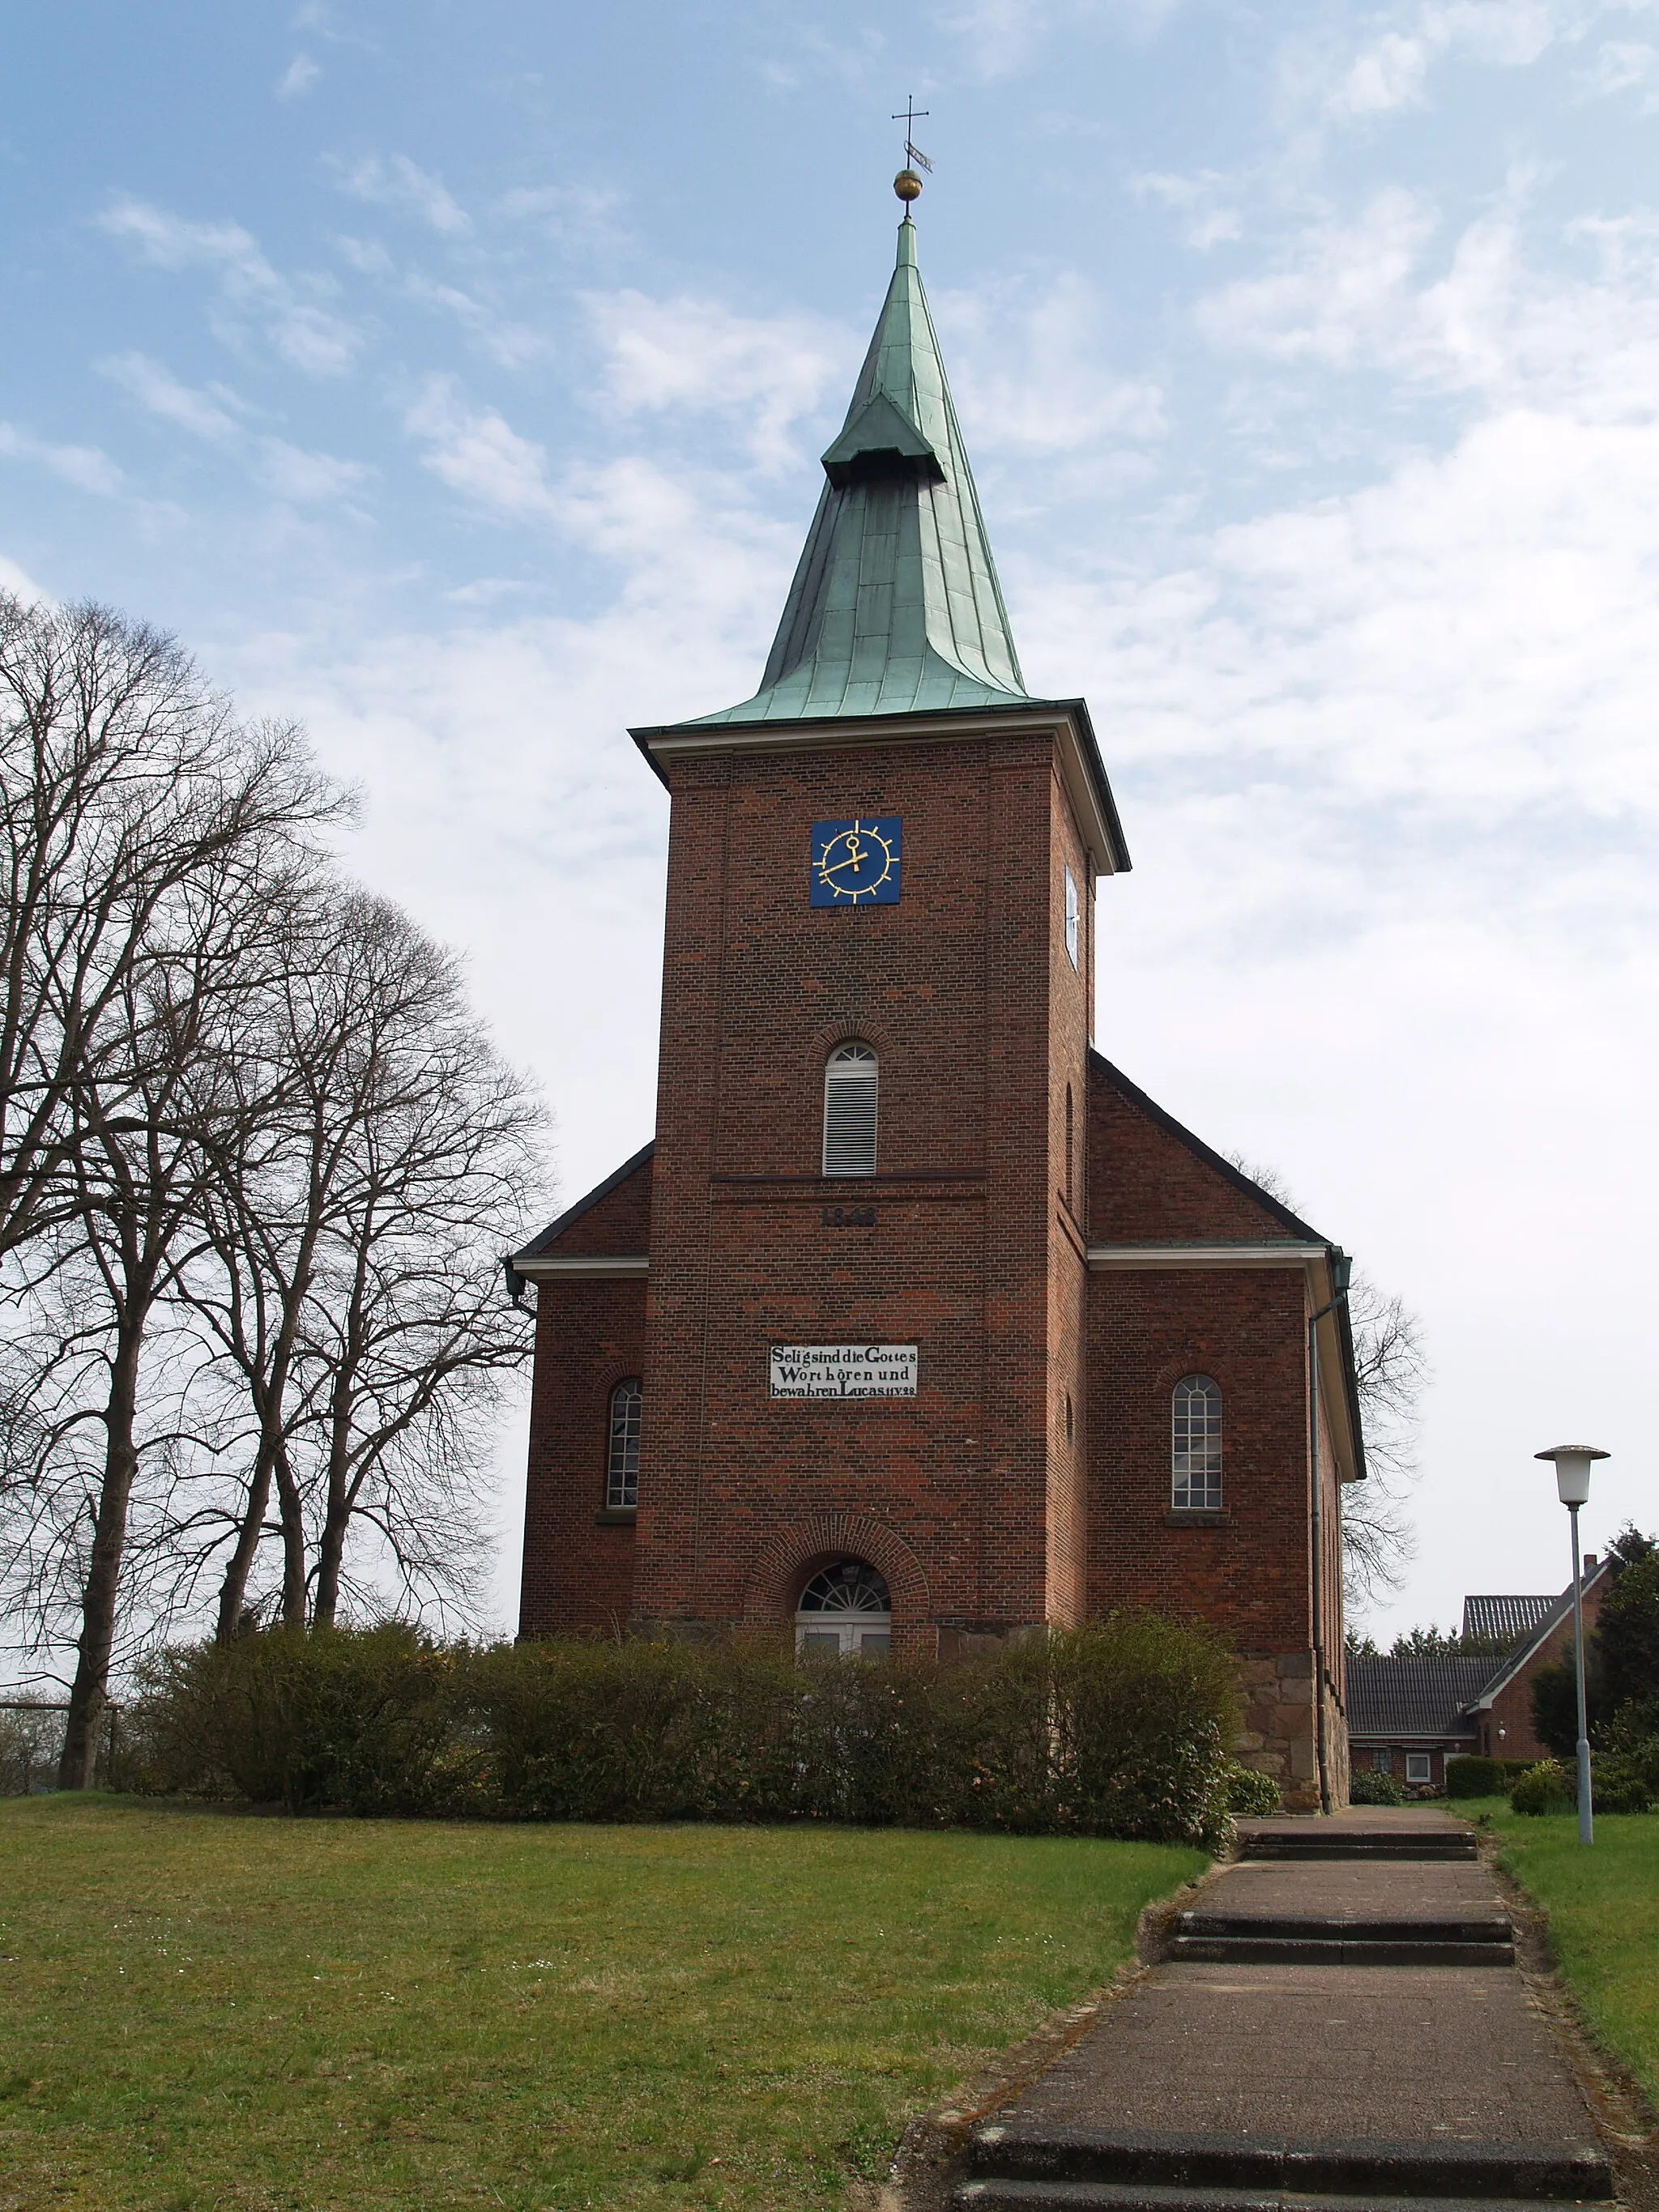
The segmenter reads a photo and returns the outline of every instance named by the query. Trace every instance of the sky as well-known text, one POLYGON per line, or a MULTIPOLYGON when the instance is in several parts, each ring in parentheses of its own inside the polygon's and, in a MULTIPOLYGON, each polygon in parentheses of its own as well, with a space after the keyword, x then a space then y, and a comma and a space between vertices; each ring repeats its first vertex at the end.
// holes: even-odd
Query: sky
MULTIPOLYGON (((0 581, 60 599, 96 598, 175 630, 249 712, 296 716, 366 803, 348 864, 466 954, 476 1000, 553 1107, 560 1195, 574 1199, 651 1133, 667 802, 625 731, 729 705, 753 691, 890 265, 906 96, 934 169, 917 211, 921 261, 1031 691, 1088 697, 1135 864, 1099 889, 1097 1043, 1209 1143, 1276 1170, 1301 1212, 1420 1316, 1430 1362, 1409 1584, 1367 1625, 1455 1620, 1465 1592, 1559 1589, 1568 1574, 1566 1518, 1534 1452, 1561 1440, 1602 1445, 1585 1542, 1659 1522, 1659 1480, 1634 1382, 1653 1374, 1659 787, 1659 0, 923 0, 896 18, 836 0, 615 0, 604 9, 513 0, 313 0, 295 8, 74 0, 7 13, 1 112, 0 581)), ((511 1626, 524 1413, 515 1404, 502 1440, 494 1622, 511 1626)))

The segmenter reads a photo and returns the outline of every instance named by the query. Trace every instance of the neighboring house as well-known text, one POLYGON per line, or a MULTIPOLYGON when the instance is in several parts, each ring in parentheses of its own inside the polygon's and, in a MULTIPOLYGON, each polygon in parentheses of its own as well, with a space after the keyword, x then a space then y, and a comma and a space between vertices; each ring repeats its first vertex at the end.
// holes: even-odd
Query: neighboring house
MULTIPOLYGON (((1532 1762, 1551 1755, 1534 1734, 1532 1716, 1532 1686, 1540 1669, 1565 1659, 1573 1642, 1571 1588, 1557 1596, 1481 1596, 1465 1599, 1463 1626, 1465 1637, 1514 1638, 1502 1656, 1352 1658, 1347 1670, 1351 1764, 1353 1770, 1389 1772, 1411 1788, 1433 1793, 1444 1788, 1445 1760, 1462 1753, 1532 1762)), ((1612 1561, 1585 1557, 1583 1601, 1587 1627, 1593 1627, 1609 1581, 1612 1561)))

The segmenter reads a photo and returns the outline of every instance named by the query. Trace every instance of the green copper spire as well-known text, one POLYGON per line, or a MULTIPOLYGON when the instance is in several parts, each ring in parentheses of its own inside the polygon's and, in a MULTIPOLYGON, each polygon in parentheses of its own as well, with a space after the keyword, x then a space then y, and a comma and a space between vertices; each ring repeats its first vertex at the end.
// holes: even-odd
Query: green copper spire
POLYGON ((896 270, 841 433, 823 457, 826 482, 757 694, 744 703, 682 726, 941 710, 1019 702, 1027 696, 975 489, 916 264, 915 228, 908 212, 899 229, 896 270))

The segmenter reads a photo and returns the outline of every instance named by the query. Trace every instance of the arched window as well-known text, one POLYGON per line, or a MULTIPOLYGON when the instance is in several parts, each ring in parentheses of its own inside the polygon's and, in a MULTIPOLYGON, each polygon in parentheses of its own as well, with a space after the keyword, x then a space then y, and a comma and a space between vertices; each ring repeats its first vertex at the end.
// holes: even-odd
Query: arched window
POLYGON ((1176 1510, 1220 1510, 1222 1504, 1222 1395, 1216 1382, 1206 1376, 1188 1376, 1176 1384, 1173 1398, 1172 1437, 1172 1506, 1176 1510))
POLYGON ((639 1378, 630 1377, 618 1383, 611 1395, 608 1441, 606 1505, 608 1510, 635 1509, 637 1505, 642 1385, 639 1378))
POLYGON ((813 1577, 801 1594, 796 1615, 797 1650, 802 1653, 831 1656, 886 1656, 890 1648, 891 1612, 888 1585, 878 1571, 863 1561, 846 1559, 813 1577))
POLYGON ((833 1051, 826 1066, 824 1088, 823 1172, 827 1176, 872 1176, 876 1170, 878 1111, 878 1056, 867 1044, 851 1040, 833 1051))

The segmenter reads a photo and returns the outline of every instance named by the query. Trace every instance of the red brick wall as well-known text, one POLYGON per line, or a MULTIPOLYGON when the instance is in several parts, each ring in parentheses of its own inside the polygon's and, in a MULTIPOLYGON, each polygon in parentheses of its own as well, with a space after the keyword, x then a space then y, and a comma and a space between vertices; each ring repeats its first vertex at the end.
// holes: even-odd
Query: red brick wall
MULTIPOLYGON (((775 1559, 781 1532, 817 1514, 874 1516, 900 1535, 926 1571, 930 1617, 895 1627, 1001 1628, 1074 1613, 1080 1598, 1079 1501, 1055 1443, 1051 1341, 1077 1332, 1083 1292, 1073 1234, 1068 1285, 1052 1255, 1060 1158, 1053 1084, 1066 1066, 1081 1127, 1088 985, 1064 958, 1057 789, 1051 740, 1024 732, 940 744, 694 758, 674 766, 646 1420, 649 1480, 641 1494, 636 1613, 647 1619, 752 1618, 757 1558, 775 1559), (920 1396, 878 1405, 773 1403, 767 1395, 766 1347, 775 1339, 918 1341, 920 1396), (808 905, 809 825, 863 811, 903 816, 905 895, 896 906, 842 912, 808 905), (879 1175, 870 1183, 819 1179, 823 1070, 830 1048, 856 1035, 880 1054, 879 1175), (875 1205, 874 1228, 826 1228, 825 1206, 875 1205), (1066 1037, 1051 1036, 1051 1004, 1063 998, 1066 1037)), ((807 1567, 796 1559, 764 1601, 786 1618, 807 1567)), ((1086 896, 1085 872, 1073 834, 1074 873, 1086 896)))
POLYGON ((1247 1655, 1307 1650, 1311 1642, 1308 1520, 1304 1278, 1300 1270, 1170 1270, 1097 1273, 1091 1310, 1091 1449, 1096 1535, 1091 1559, 1091 1608, 1138 1605, 1203 1618, 1224 1626, 1247 1655), (1223 1406, 1223 1518, 1218 1527, 1171 1512, 1171 1397, 1176 1382, 1194 1372, 1211 1376, 1221 1388, 1223 1406))
POLYGON ((537 1347, 532 1388, 520 1634, 529 1637, 580 1629, 620 1630, 632 1613, 633 1526, 603 1524, 595 1517, 605 1509, 610 1395, 617 1382, 643 1370, 647 1285, 638 1280, 544 1283, 538 1285, 537 1347))

